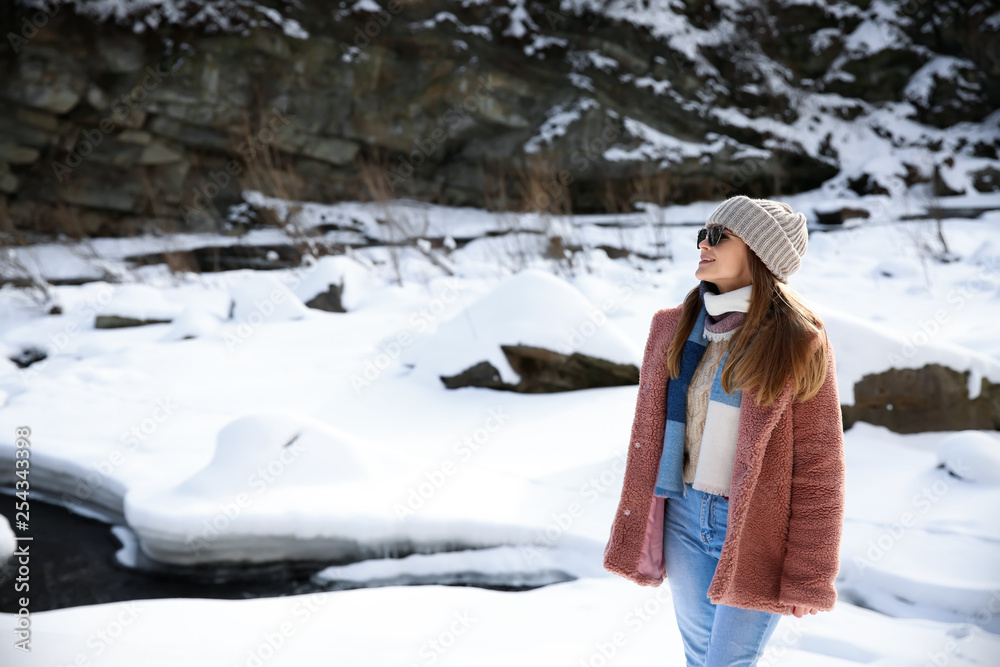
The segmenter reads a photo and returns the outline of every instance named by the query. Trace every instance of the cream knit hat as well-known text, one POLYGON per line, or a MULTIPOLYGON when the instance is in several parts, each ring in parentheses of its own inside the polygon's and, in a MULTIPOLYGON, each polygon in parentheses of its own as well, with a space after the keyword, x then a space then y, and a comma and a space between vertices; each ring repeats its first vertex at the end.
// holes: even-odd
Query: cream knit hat
POLYGON ((737 196, 726 200, 709 215, 705 226, 722 225, 730 229, 752 249, 779 281, 787 284, 788 276, 799 269, 808 244, 807 220, 803 213, 793 211, 789 204, 765 199, 752 199, 745 196, 737 196))

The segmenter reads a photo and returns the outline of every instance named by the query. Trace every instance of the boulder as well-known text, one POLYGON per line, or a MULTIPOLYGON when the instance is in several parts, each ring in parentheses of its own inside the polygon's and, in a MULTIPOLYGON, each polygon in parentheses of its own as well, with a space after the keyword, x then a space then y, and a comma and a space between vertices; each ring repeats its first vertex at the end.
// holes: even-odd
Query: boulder
POLYGON ((500 345, 511 367, 521 376, 516 385, 501 381, 500 372, 485 360, 454 376, 441 376, 442 381, 448 389, 470 386, 505 390, 523 393, 551 393, 584 389, 639 384, 639 368, 633 364, 622 364, 575 352, 568 355, 538 347, 523 345, 500 345))
POLYGON ((975 399, 969 399, 968 382, 969 371, 960 372, 933 362, 920 368, 891 369, 880 373, 866 375, 854 385, 854 404, 841 406, 845 429, 858 421, 884 426, 898 433, 979 429, 1000 430, 1000 386, 982 377, 980 393, 975 399))

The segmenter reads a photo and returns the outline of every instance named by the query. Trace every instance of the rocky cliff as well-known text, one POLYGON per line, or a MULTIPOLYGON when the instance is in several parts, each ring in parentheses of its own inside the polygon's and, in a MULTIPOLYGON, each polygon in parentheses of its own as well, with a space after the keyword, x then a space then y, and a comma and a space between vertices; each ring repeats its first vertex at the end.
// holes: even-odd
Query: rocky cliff
POLYGON ((402 197, 476 207, 585 212, 630 209, 635 201, 682 202, 739 193, 761 196, 823 188, 831 192, 899 192, 923 182, 939 193, 1000 190, 1000 7, 993 1, 923 0, 691 0, 526 2, 518 0, 299 2, 153 0, 137 5, 107 0, 19 0, 0 9, 0 99, 0 221, 10 228, 33 234, 124 235, 153 231, 228 230, 245 188, 291 199, 321 201, 402 197))

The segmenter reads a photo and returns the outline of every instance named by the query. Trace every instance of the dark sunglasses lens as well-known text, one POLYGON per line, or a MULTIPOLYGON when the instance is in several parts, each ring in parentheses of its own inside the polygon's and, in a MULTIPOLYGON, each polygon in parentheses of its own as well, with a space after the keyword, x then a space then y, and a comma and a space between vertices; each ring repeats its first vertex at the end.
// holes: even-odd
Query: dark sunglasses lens
POLYGON ((699 247, 701 242, 707 237, 709 241, 709 246, 714 246, 718 244, 722 237, 722 227, 718 225, 708 228, 703 228, 699 230, 697 243, 699 247))

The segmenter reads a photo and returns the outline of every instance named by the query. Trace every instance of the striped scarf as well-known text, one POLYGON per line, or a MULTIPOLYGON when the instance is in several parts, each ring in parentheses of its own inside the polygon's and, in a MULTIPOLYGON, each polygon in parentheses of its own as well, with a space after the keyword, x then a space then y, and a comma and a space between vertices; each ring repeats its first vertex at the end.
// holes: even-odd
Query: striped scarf
MULTIPOLYGON (((699 289, 702 307, 682 350, 680 375, 668 380, 664 442, 654 494, 661 497, 676 498, 686 497, 686 487, 683 481, 683 461, 687 415, 687 398, 689 385, 710 340, 726 341, 743 321, 748 309, 752 284, 720 295, 715 284, 702 280, 699 289)), ((728 497, 735 455, 742 392, 736 388, 731 395, 722 388, 721 377, 728 355, 728 349, 721 360, 712 385, 702 440, 692 487, 705 492, 728 497)))

